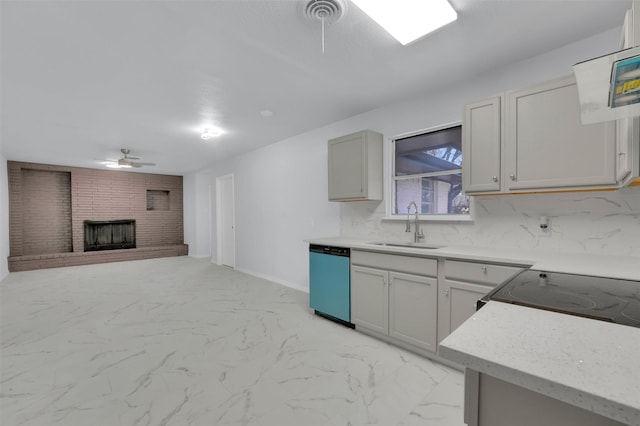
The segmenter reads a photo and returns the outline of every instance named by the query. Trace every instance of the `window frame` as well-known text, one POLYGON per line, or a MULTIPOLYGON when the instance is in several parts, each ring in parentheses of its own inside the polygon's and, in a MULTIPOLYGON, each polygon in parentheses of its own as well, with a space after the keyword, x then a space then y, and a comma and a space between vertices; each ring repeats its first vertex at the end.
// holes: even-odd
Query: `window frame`
MULTIPOLYGON (((384 220, 391 221, 402 220, 406 220, 407 213, 395 213, 396 189, 395 162, 395 144, 396 140, 402 139, 426 133, 434 132, 462 125, 461 121, 454 122, 397 135, 388 139, 386 146, 385 155, 386 159, 385 163, 386 169, 385 178, 386 192, 388 195, 386 205, 386 216, 384 220)), ((470 197, 469 210, 469 214, 419 214, 419 221, 450 222, 472 222, 474 210, 474 197, 470 197)), ((460 169, 418 174, 401 177, 400 180, 405 179, 437 176, 458 173, 462 174, 463 168, 461 164, 460 169)), ((465 162, 464 151, 462 161, 465 162)), ((412 212, 411 216, 413 219, 414 215, 412 212)))

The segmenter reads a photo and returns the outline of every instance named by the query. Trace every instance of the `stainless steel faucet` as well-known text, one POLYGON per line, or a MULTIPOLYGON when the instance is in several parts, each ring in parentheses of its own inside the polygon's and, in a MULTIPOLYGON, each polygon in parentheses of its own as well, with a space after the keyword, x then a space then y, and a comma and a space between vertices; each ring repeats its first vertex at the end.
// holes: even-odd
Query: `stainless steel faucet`
POLYGON ((413 201, 407 206, 407 215, 406 228, 405 232, 411 232, 410 215, 410 210, 413 205, 415 209, 415 224, 414 239, 414 243, 418 243, 421 240, 425 238, 424 234, 420 228, 419 223, 419 212, 417 204, 413 201))

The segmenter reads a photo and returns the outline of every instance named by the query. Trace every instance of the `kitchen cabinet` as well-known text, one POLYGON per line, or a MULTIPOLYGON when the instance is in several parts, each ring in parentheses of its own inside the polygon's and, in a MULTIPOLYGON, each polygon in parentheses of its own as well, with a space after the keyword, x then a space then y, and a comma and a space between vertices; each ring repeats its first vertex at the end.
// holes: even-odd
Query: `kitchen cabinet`
POLYGON ((528 89, 510 92, 507 97, 507 128, 505 149, 506 167, 506 190, 513 190, 615 185, 615 123, 600 123, 585 125, 581 124, 577 87, 572 76, 564 79, 556 80, 528 89))
POLYGON ((372 268, 357 266, 351 266, 351 320, 357 327, 364 327, 382 334, 387 335, 389 330, 388 323, 389 313, 388 299, 389 301, 387 284, 389 280, 388 271, 372 268))
POLYGON ((501 107, 503 99, 500 95, 491 98, 469 104, 465 107, 463 131, 463 185, 467 193, 480 192, 496 192, 500 190, 501 172, 501 107))
POLYGON ((616 173, 616 125, 612 122, 581 125, 577 88, 573 76, 543 83, 527 89, 513 91, 465 106, 463 129, 463 183, 466 194, 541 191, 611 187, 617 186, 616 173))
MULTIPOLYGON (((621 119, 616 121, 616 179, 623 185, 627 185, 640 175, 640 120, 637 116, 621 119)), ((640 25, 633 25, 634 21, 640 20, 640 9, 632 8, 626 12, 620 44, 620 50, 637 46, 636 40, 640 37, 637 33, 640 31, 640 25)))
POLYGON ((446 259, 444 263, 444 278, 439 286, 438 303, 438 342, 441 341, 476 312, 476 301, 485 295, 495 287, 511 278, 524 269, 518 266, 509 266, 486 263, 450 260, 446 259))
POLYGON ((383 200, 383 173, 382 152, 383 136, 379 133, 369 130, 364 130, 328 141, 328 197, 330 201, 383 200))
POLYGON ((351 320, 358 330, 371 333, 427 351, 435 352, 437 343, 437 260, 407 256, 392 255, 354 250, 351 257, 351 320))

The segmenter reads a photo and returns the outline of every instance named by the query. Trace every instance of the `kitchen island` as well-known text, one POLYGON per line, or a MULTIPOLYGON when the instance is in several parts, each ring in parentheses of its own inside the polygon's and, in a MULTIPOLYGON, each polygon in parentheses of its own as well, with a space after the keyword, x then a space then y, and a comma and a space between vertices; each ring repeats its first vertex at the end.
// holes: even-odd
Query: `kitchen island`
POLYGON ((511 401, 501 403, 499 417, 507 419, 514 415, 523 416, 518 424, 527 425, 534 421, 538 424, 640 425, 640 329, 628 326, 498 302, 490 302, 440 343, 440 355, 466 367, 465 416, 469 425, 498 424, 495 416, 496 406, 491 402, 494 385, 511 393, 511 401), (532 403, 531 399, 537 400, 537 394, 559 402, 561 411, 570 406, 568 416, 585 416, 575 423, 552 423, 541 416, 554 414, 554 405, 548 406, 546 401, 532 403), (524 404, 537 415, 533 418, 526 419, 526 411, 519 411, 518 403, 524 404), (481 382, 485 377, 489 382, 488 386, 479 385, 476 371, 481 382))

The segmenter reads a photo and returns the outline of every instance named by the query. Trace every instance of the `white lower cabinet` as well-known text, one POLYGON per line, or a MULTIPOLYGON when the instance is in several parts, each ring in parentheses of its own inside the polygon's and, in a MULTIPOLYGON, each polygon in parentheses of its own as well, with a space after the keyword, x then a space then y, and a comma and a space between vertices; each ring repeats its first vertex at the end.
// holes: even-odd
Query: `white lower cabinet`
POLYGON ((449 280, 445 280, 441 288, 441 302, 440 310, 442 314, 439 319, 441 332, 438 340, 441 341, 475 313, 477 300, 481 298, 494 288, 491 286, 474 284, 449 280))
POLYGON ((437 353, 438 343, 476 312, 476 301, 492 289, 522 271, 524 267, 477 262, 418 257, 357 250, 351 250, 351 320, 356 329, 424 353, 428 356, 437 353))
POLYGON ((360 256, 355 250, 352 254, 351 281, 351 319, 357 329, 373 332, 427 351, 435 352, 437 345, 437 260, 361 252, 366 254, 360 256), (404 266, 412 273, 389 270, 397 268, 404 266), (421 269, 420 273, 431 276, 415 275, 415 269, 421 269), (353 265, 354 263, 364 263, 370 266, 353 265), (371 267, 371 265, 384 267, 385 269, 371 267))
POLYGON ((421 348, 435 352, 437 341, 436 337, 437 329, 436 325, 437 319, 437 279, 393 272, 389 272, 389 336, 421 348))
POLYGON ((381 270, 367 267, 355 266, 351 266, 351 321, 358 327, 364 327, 377 332, 387 335, 389 331, 388 319, 389 317, 388 272, 381 270))
POLYGON ((495 287, 522 271, 523 267, 515 266, 499 265, 480 262, 474 262, 451 260, 444 260, 444 279, 440 282, 438 300, 438 342, 441 341, 476 312, 476 302, 495 287))

